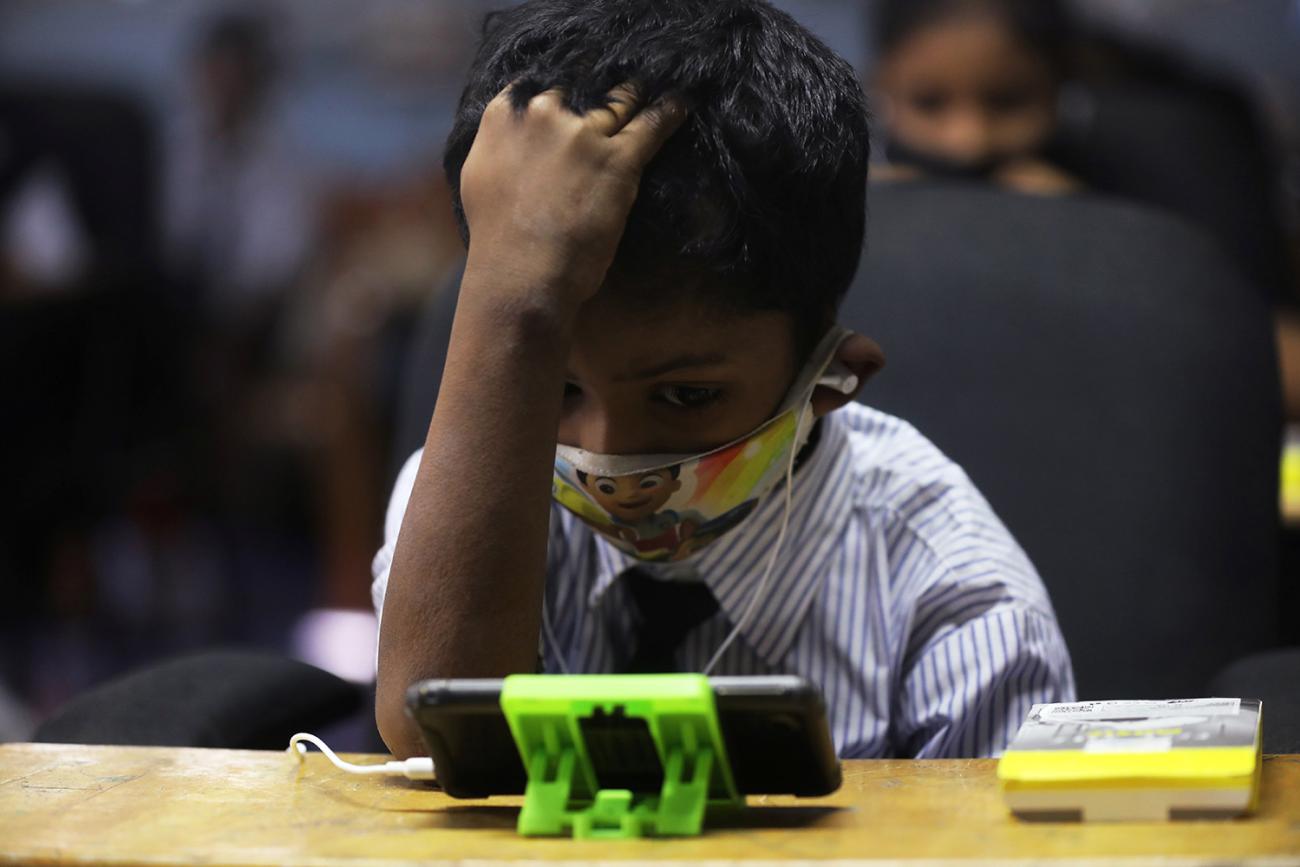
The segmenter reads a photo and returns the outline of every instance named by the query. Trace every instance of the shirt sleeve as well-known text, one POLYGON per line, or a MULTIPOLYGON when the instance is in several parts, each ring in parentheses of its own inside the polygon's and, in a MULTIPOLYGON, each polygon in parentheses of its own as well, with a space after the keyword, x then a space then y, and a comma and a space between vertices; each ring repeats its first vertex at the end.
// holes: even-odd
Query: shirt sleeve
POLYGON ((1034 703, 1075 701, 1075 692, 1070 661, 1055 619, 1029 607, 1004 606, 952 626, 919 653, 904 675, 900 700, 902 716, 899 727, 904 753, 919 758, 998 756, 1005 750, 1034 703))
MULTIPOLYGON (((372 560, 371 598, 378 621, 378 629, 382 630, 382 615, 388 580, 399 533, 412 491, 422 455, 422 449, 416 451, 405 463, 397 476, 386 513, 383 544, 372 560)), ((378 660, 378 642, 376 642, 376 672, 378 660)))
POLYGON ((980 501, 971 499, 969 508, 936 531, 934 525, 900 527, 892 552, 907 574, 896 577, 898 623, 906 625, 898 643, 904 650, 899 664, 893 724, 895 753, 918 758, 982 757, 1001 755, 1035 703, 1074 701, 1075 687, 1069 654, 1045 588, 1034 567, 1003 526, 980 501))

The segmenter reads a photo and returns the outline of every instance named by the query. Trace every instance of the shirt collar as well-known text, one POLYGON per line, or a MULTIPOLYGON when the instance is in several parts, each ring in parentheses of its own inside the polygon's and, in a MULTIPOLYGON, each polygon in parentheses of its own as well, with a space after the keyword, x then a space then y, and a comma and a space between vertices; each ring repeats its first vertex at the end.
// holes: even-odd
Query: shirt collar
MULTIPOLYGON (((848 509, 836 506, 826 498, 835 481, 851 471, 845 428, 834 412, 822 418, 819 442, 795 473, 789 525, 766 590, 740 635, 742 639, 773 667, 779 669, 816 594, 825 572, 808 568, 804 553, 832 534, 838 537, 848 517, 848 509)), ((771 491, 740 525, 686 561, 669 564, 645 563, 623 552, 594 532, 596 569, 587 604, 597 607, 608 589, 620 575, 633 567, 665 580, 703 580, 718 599, 719 607, 731 623, 739 623, 751 601, 775 548, 785 507, 786 494, 783 482, 771 491)))

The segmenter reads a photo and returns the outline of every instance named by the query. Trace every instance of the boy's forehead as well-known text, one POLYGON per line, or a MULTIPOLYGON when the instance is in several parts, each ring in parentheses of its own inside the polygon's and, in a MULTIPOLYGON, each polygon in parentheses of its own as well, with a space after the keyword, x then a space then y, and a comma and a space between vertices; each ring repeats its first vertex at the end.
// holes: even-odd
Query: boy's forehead
POLYGON ((653 304, 629 303, 603 291, 585 304, 579 313, 571 358, 575 364, 598 367, 604 374, 618 378, 652 374, 667 364, 703 367, 743 362, 761 354, 776 360, 793 358, 793 317, 778 311, 745 311, 691 299, 676 299, 653 304))

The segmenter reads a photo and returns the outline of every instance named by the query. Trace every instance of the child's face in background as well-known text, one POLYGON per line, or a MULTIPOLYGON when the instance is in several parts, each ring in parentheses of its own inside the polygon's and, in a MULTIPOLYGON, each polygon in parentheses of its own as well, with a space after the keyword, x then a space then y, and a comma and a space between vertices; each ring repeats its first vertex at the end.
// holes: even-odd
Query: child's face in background
POLYGON ((792 383, 796 367, 792 320, 787 314, 772 312, 727 312, 687 302, 639 311, 602 292, 582 307, 574 334, 558 436, 559 443, 602 454, 694 454, 704 452, 748 434, 772 417, 792 383))
POLYGON ((912 32, 882 58, 876 76, 876 98, 891 137, 904 146, 930 157, 965 166, 999 162, 1033 155, 1049 138, 1056 123, 1056 84, 1045 58, 1022 43, 1001 20, 990 14, 971 14, 937 22, 912 32))

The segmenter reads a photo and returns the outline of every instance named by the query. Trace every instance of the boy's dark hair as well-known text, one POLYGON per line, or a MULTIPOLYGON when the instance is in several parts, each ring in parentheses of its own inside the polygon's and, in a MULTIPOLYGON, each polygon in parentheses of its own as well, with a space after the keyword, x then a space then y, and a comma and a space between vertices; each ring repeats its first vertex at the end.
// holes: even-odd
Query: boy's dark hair
POLYGON ((1055 76, 1061 78, 1065 76, 1066 55, 1071 29, 1069 13, 1062 0, 876 0, 874 23, 875 46, 880 57, 896 48, 905 40, 920 30, 950 18, 974 14, 992 15, 1000 19, 1017 39, 1044 59, 1055 76))
POLYGON ((646 169, 609 281, 641 303, 672 301, 686 291, 732 309, 782 311, 794 317, 797 348, 806 352, 830 323, 858 265, 864 229, 869 116, 855 70, 788 16, 762 0, 533 0, 488 17, 443 159, 463 239, 470 241, 459 193, 460 173, 487 103, 513 81, 516 105, 551 87, 563 88, 570 107, 579 114, 605 103, 608 90, 625 81, 633 82, 646 102, 670 92, 681 94, 691 108, 688 119, 646 169))

